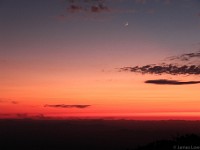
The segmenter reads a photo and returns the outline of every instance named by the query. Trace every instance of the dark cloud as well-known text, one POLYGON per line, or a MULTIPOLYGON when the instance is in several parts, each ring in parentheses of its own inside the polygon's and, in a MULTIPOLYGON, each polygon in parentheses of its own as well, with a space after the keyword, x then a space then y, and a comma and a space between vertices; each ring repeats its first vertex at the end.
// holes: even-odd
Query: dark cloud
POLYGON ((137 5, 145 5, 149 3, 161 3, 167 4, 171 3, 171 0, 59 0, 62 5, 63 10, 61 11, 63 15, 56 15, 55 19, 56 18, 58 20, 72 19, 72 17, 76 18, 74 19, 81 18, 86 18, 86 19, 95 17, 98 21, 98 17, 105 13, 106 13, 106 18, 108 19, 112 16, 108 16, 108 14, 119 14, 126 13, 133 14, 141 12, 141 13, 145 13, 150 14, 152 15, 156 13, 156 10, 154 9, 148 9, 145 11, 139 9, 135 9, 134 6, 137 5), (126 3, 129 5, 124 5, 126 3), (95 14, 99 14, 99 16, 97 15, 95 14), (77 16, 73 16, 74 15, 75 15, 77 16))
POLYGON ((185 61, 190 61, 192 59, 196 59, 194 58, 200 59, 200 52, 195 52, 197 53, 188 53, 177 56, 168 57, 167 60, 174 61, 172 60, 185 61))
POLYGON ((125 67, 121 68, 120 67, 120 71, 126 71, 138 73, 147 74, 156 74, 161 75, 161 74, 180 75, 200 75, 200 52, 195 52, 197 53, 188 53, 176 56, 169 57, 165 59, 167 62, 168 63, 154 64, 150 64, 142 66, 125 67))
POLYGON ((74 13, 81 12, 85 12, 89 13, 87 12, 97 13, 104 12, 109 10, 108 6, 106 6, 105 1, 106 0, 72 0, 68 1, 65 2, 68 2, 67 7, 67 12, 74 13))
POLYGON ((167 65, 169 64, 164 64, 162 65, 147 65, 143 66, 127 67, 121 68, 120 71, 128 71, 137 73, 148 74, 156 74, 160 75, 163 74, 180 75, 200 75, 200 66, 193 65, 189 66, 186 65, 182 66, 178 66, 171 64, 167 65))
POLYGON ((110 10, 107 8, 109 7, 107 7, 103 4, 99 3, 101 4, 91 6, 91 10, 90 8, 91 12, 92 12, 96 13, 110 10))
POLYGON ((109 11, 108 7, 107 7, 103 4, 99 3, 101 4, 92 5, 88 7, 85 7, 78 5, 73 4, 68 7, 67 10, 67 11, 72 13, 83 12, 89 12, 96 13, 105 12, 109 11))
POLYGON ((84 10, 81 6, 73 4, 69 6, 68 11, 73 13, 83 11, 84 10))
POLYGON ((159 79, 157 80, 149 80, 145 81, 145 83, 150 84, 166 85, 187 85, 196 84, 200 84, 200 81, 191 81, 183 82, 175 80, 169 80, 163 79, 159 79))
POLYGON ((48 107, 61 108, 80 108, 81 109, 86 108, 92 105, 67 105, 63 104, 51 105, 46 104, 45 106, 44 104, 44 107, 48 107))
MULTIPOLYGON (((123 8, 117 8, 111 5, 111 3, 119 3, 119 4, 123 2, 129 2, 126 0, 61 0, 61 1, 65 6, 66 4, 67 12, 68 13, 100 13, 104 12, 111 13, 134 13, 137 11, 131 7, 123 8)), ((146 3, 146 0, 135 0, 136 3, 140 3, 141 4, 146 3)), ((64 18, 61 15, 62 19, 64 18)), ((152 12, 153 11, 149 12, 152 13, 152 12)), ((134 3, 133 4, 134 6, 134 3)))

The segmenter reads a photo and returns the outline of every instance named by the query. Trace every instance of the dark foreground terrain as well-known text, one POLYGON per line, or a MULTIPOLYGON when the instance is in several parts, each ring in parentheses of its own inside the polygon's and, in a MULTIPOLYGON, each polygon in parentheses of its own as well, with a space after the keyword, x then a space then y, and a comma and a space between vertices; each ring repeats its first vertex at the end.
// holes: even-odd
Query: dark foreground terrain
POLYGON ((23 119, 21 120, 0 120, 0 150, 72 150, 131 150, 138 149, 136 150, 169 149, 182 149, 186 148, 193 149, 200 149, 200 121, 144 121, 122 120, 60 120, 33 120, 23 119))

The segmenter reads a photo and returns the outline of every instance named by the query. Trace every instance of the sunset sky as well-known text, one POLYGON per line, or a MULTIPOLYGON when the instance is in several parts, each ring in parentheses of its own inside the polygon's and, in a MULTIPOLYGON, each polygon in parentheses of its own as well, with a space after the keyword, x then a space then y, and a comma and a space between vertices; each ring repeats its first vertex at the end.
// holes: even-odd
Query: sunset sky
POLYGON ((200 0, 45 0, 0 0, 0 7, 0 118, 55 117, 66 117, 75 116, 79 117, 96 116, 112 116, 119 117, 123 116, 142 117, 155 117, 173 119, 173 117, 184 119, 190 117, 200 118, 200 7, 200 0))

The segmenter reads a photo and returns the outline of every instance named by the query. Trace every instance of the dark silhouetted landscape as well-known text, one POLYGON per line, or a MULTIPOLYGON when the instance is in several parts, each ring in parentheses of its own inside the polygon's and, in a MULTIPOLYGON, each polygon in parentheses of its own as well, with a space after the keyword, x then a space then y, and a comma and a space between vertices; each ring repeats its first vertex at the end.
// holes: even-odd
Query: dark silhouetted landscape
POLYGON ((3 150, 11 149, 28 150, 82 150, 80 149, 89 150, 134 150, 175 149, 182 148, 179 146, 196 146, 192 148, 200 146, 200 121, 177 121, 173 120, 167 121, 145 121, 123 120, 110 120, 96 119, 58 120, 37 120, 25 119, 13 120, 0 120, 0 142, 1 140, 0 149, 3 150))

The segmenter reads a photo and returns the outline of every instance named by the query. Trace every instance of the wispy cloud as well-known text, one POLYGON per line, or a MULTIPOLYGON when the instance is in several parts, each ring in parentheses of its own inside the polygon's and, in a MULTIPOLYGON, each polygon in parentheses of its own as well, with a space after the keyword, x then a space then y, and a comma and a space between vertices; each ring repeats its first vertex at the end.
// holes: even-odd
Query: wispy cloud
POLYGON ((188 53, 176 56, 169 57, 166 59, 171 60, 186 61, 191 61, 191 60, 196 58, 199 59, 200 59, 200 52, 195 52, 197 53, 188 53))
POLYGON ((99 3, 101 4, 91 6, 90 10, 92 11, 90 12, 99 13, 97 12, 102 12, 107 11, 105 12, 109 11, 109 8, 103 4, 99 3))
POLYGON ((163 74, 178 75, 200 75, 200 66, 193 65, 189 66, 186 65, 182 66, 178 66, 171 64, 165 64, 161 65, 150 65, 140 66, 128 67, 124 67, 119 70, 122 71, 126 71, 138 73, 145 74, 155 74, 159 75, 163 74))
POLYGON ((110 19, 110 17, 113 17, 113 14, 120 14, 127 13, 131 14, 142 13, 146 13, 152 15, 156 13, 157 12, 155 8, 149 9, 141 9, 134 7, 137 5, 143 5, 143 7, 147 7, 145 5, 152 3, 156 3, 161 5, 166 4, 170 4, 174 1, 170 0, 58 0, 62 6, 61 14, 53 18, 55 18, 62 21, 68 19, 88 19, 94 19, 100 20, 97 18, 103 15, 108 19, 110 19), (127 4, 127 5, 124 4, 128 3, 127 4))
MULTIPOLYGON (((169 57, 168 57, 164 60, 168 62, 164 62, 157 64, 150 64, 142 66, 124 67, 120 68, 119 71, 126 71, 136 73, 144 74, 161 75, 173 75, 175 78, 177 75, 181 75, 194 76, 196 77, 200 75, 200 52, 197 52, 193 53, 187 53, 175 56, 169 57)), ((200 82, 200 81, 184 81, 172 80, 162 79, 159 79, 155 80, 146 80, 145 83, 148 84, 167 85, 180 85, 199 84, 200 82)))
POLYGON ((71 12, 72 13, 79 12, 85 10, 80 6, 75 4, 71 4, 67 9, 67 11, 71 12))
POLYGON ((166 85, 189 85, 196 84, 200 84, 200 81, 183 81, 185 82, 174 80, 170 80, 162 79, 158 79, 156 80, 149 80, 145 81, 145 83, 150 84, 166 85))
POLYGON ((109 9, 109 7, 107 6, 105 2, 107 1, 103 0, 83 0, 81 1, 75 0, 71 1, 65 1, 69 3, 66 3, 67 11, 69 13, 75 13, 79 12, 96 13, 107 12, 109 9))
MULTIPOLYGON (((68 18, 73 14, 75 14, 80 15, 83 17, 87 15, 92 15, 105 13, 108 14, 114 14, 129 13, 133 13, 139 12, 129 5, 125 8, 123 7, 116 7, 116 3, 120 4, 119 5, 119 6, 123 3, 130 2, 129 0, 59 0, 64 8, 66 9, 62 10, 62 15, 57 15, 55 18, 58 20, 63 20, 68 18), (81 14, 83 14, 82 16, 81 14)), ((136 4, 146 4, 147 0, 133 0, 132 3, 133 7, 136 4)), ((156 12, 153 10, 148 10, 147 13, 152 14, 156 12)))
POLYGON ((81 109, 86 108, 92 105, 67 105, 63 104, 51 105, 46 104, 45 106, 44 104, 44 107, 48 107, 61 108, 77 108, 81 109))
POLYGON ((165 62, 158 64, 150 64, 142 66, 125 67, 121 68, 120 67, 120 71, 126 71, 138 73, 145 74, 155 74, 159 75, 163 74, 178 75, 200 75, 200 52, 195 52, 197 53, 188 53, 176 56, 169 57, 165 59, 167 62, 166 64, 165 62))

